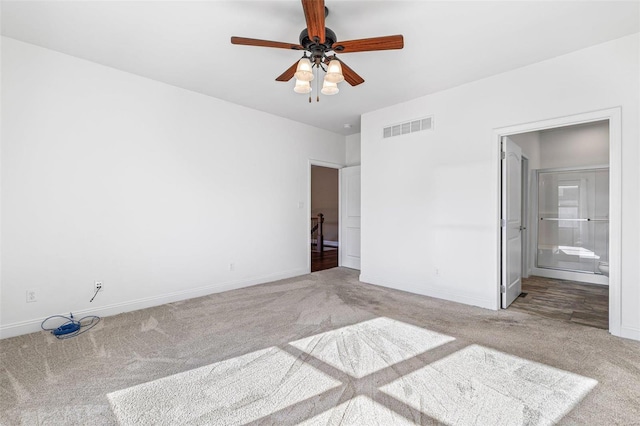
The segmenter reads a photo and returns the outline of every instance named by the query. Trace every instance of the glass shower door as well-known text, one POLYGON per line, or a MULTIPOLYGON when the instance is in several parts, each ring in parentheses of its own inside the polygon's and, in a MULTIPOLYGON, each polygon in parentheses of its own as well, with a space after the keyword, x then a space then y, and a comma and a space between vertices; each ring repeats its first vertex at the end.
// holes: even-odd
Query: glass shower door
POLYGON ((538 245, 536 267, 588 273, 599 273, 598 266, 600 262, 608 262, 609 169, 601 169, 539 172, 538 177, 538 245))

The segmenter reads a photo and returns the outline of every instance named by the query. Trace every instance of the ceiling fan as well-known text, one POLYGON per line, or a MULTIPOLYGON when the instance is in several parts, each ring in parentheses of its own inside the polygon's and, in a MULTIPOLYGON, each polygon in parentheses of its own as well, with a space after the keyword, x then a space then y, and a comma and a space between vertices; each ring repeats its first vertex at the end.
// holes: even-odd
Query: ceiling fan
POLYGON ((395 35, 344 41, 338 41, 334 32, 330 29, 325 27, 325 18, 329 12, 324 4, 324 0, 301 0, 307 25, 300 34, 298 44, 231 36, 231 44, 278 48, 303 51, 303 57, 275 79, 286 83, 295 76, 297 80, 294 90, 299 93, 308 93, 312 90, 309 83, 313 78, 313 67, 317 72, 320 68, 326 73, 321 93, 329 95, 338 93, 337 82, 346 81, 352 86, 356 86, 364 82, 363 78, 341 60, 337 58, 336 53, 346 53, 383 50, 402 49, 404 45, 403 35, 395 35))

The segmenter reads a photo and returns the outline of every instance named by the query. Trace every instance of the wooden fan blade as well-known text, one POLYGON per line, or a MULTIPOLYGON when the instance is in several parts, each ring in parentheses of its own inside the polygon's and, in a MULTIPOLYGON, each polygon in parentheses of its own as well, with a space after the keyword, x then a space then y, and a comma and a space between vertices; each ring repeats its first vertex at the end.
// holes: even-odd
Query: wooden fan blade
POLYGON ((280 81, 285 82, 289 81, 294 75, 296 71, 297 67, 299 61, 296 61, 293 65, 286 70, 286 71, 276 78, 276 81, 280 81))
POLYGON ((232 44, 265 47, 279 48, 295 50, 304 50, 304 47, 298 44, 289 43, 272 41, 256 39, 240 37, 232 36, 231 41, 232 44))
POLYGON ((325 42, 325 11, 324 0, 302 0, 302 3, 306 20, 309 39, 314 40, 317 38, 321 44, 325 42))
POLYGON ((344 53, 384 50, 400 49, 404 48, 403 35, 393 35, 391 36, 387 36, 345 41, 339 41, 333 44, 332 48, 335 52, 344 53))
POLYGON ((341 60, 340 61, 342 68, 342 72, 345 79, 351 86, 356 86, 360 84, 364 83, 365 80, 352 69, 348 66, 341 60))

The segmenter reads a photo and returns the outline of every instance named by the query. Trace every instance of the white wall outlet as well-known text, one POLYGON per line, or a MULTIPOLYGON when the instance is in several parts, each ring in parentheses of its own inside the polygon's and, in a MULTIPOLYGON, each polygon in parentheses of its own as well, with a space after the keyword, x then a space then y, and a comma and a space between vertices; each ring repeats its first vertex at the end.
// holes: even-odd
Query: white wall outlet
POLYGON ((440 276, 440 270, 439 268, 435 268, 435 276, 440 276))
POLYGON ((229 271, 234 271, 235 269, 235 263, 231 262, 230 264, 229 262, 229 271))
POLYGON ((35 289, 31 289, 26 291, 26 302, 28 303, 37 301, 37 293, 35 289))
POLYGON ((104 289, 104 283, 101 281, 94 281, 94 291, 103 291, 104 289))
POLYGON ((298 203, 298 209, 303 209, 304 205, 304 202, 300 201, 298 203))

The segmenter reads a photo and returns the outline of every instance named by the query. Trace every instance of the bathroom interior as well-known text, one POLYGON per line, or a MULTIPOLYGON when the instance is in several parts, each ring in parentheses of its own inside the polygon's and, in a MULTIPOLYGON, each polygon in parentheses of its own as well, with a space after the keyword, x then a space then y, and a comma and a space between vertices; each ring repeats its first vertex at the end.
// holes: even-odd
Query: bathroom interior
POLYGON ((580 294, 598 294, 603 297, 594 300, 593 305, 577 307, 580 315, 593 311, 602 318, 600 324, 607 318, 609 267, 609 121, 600 121, 514 135, 509 138, 522 148, 523 160, 523 237, 522 258, 523 295, 527 294, 528 289, 535 292, 538 284, 544 283, 546 293, 533 298, 533 305, 541 306, 544 311, 555 308, 566 315, 568 305, 575 306, 580 294), (554 300, 561 288, 568 288, 564 303, 561 295, 554 300))

